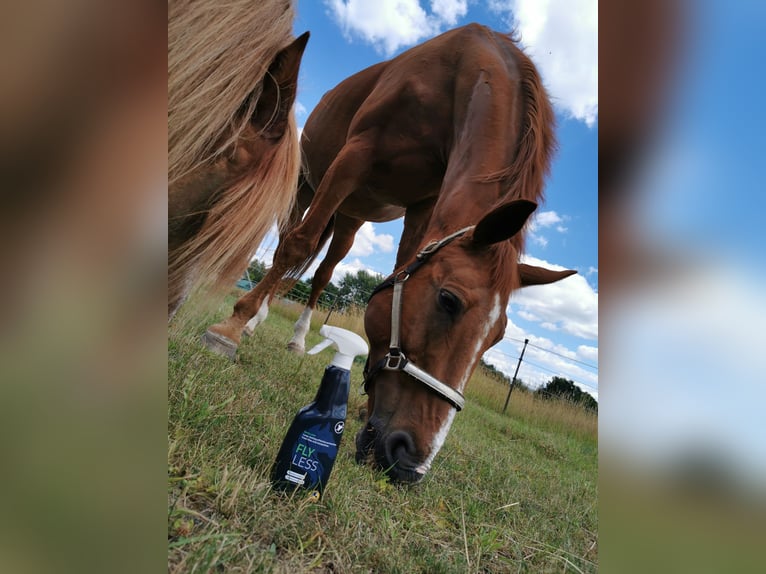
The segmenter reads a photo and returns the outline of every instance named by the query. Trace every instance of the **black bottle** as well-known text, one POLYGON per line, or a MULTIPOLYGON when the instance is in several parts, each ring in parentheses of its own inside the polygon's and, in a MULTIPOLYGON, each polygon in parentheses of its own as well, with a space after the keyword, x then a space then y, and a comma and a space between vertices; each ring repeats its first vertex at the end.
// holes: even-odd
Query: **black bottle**
POLYGON ((353 332, 325 325, 319 331, 327 339, 308 352, 314 354, 331 345, 337 346, 338 350, 332 362, 325 370, 317 395, 312 403, 303 407, 296 415, 281 446, 271 473, 272 484, 275 489, 291 491, 300 488, 315 491, 320 497, 328 482, 339 448, 345 424, 350 383, 350 368, 355 356, 367 353, 367 346, 364 340, 353 332))

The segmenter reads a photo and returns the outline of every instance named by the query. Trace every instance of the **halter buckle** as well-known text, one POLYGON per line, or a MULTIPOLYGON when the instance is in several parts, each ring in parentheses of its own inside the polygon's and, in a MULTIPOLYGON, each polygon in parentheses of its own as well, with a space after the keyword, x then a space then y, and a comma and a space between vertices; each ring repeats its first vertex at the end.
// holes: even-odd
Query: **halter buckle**
POLYGON ((438 240, 434 240, 425 246, 421 251, 417 253, 416 258, 421 260, 429 256, 437 250, 440 246, 441 242, 438 240))
POLYGON ((382 368, 386 370, 403 370, 406 364, 407 364, 407 360, 403 353, 393 354, 393 355, 389 352, 385 358, 385 362, 382 368))
POLYGON ((410 275, 410 273, 406 270, 401 270, 395 277, 394 283, 403 283, 409 279, 410 275))

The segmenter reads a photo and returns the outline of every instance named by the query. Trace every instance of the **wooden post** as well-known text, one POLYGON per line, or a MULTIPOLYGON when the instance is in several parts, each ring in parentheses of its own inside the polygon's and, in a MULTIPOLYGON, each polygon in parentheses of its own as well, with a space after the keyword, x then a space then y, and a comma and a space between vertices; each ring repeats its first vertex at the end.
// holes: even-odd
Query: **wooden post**
POLYGON ((338 300, 338 294, 336 294, 332 304, 328 313, 324 321, 324 324, 327 324, 332 313, 335 307, 338 300))
POLYGON ((515 384, 520 365, 522 361, 524 354, 526 348, 529 341, 526 337, 525 339, 523 348, 519 358, 515 372, 509 388, 508 394, 504 406, 503 413, 504 415, 508 406, 512 391, 515 384))

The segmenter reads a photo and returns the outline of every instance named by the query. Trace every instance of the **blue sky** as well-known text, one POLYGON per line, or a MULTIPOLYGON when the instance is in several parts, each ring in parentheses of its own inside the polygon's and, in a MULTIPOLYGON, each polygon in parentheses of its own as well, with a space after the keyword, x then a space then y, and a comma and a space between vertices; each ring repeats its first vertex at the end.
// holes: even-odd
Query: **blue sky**
MULTIPOLYGON (((552 0, 544 4, 531 0, 321 0, 299 0, 294 28, 296 35, 308 30, 312 33, 302 63, 296 109, 300 128, 325 92, 350 75, 393 56, 444 31, 471 22, 479 22, 500 31, 519 30, 525 48, 537 65, 556 108, 559 147, 546 190, 546 202, 539 207, 526 245, 529 262, 552 267, 577 269, 579 274, 552 286, 527 288, 513 295, 508 310, 509 321, 505 339, 486 354, 484 359, 512 376, 525 336, 531 340, 518 376, 533 386, 543 384, 555 375, 567 377, 598 396, 597 145, 597 13, 596 0, 552 0)), ((366 224, 359 233, 353 249, 336 270, 334 280, 360 268, 386 275, 391 272, 402 226, 401 220, 384 224, 366 224)), ((268 262, 275 243, 267 240, 258 255, 268 262)))
POLYGON ((681 40, 679 53, 668 55, 674 60, 663 112, 655 138, 628 185, 632 192, 629 227, 641 231, 636 240, 650 253, 660 254, 665 265, 629 292, 617 293, 601 323, 609 343, 605 375, 610 390, 599 412, 600 450, 609 457, 645 472, 651 462, 671 469, 675 461, 704 453, 728 472, 756 487, 761 497, 766 493, 766 425, 762 422, 766 394, 763 326, 766 322, 764 217, 766 181, 764 143, 766 74, 762 73, 766 49, 762 35, 766 25, 766 3, 759 1, 702 0, 685 5, 677 37, 681 40), (662 398, 651 402, 651 425, 647 423, 646 397, 662 398))

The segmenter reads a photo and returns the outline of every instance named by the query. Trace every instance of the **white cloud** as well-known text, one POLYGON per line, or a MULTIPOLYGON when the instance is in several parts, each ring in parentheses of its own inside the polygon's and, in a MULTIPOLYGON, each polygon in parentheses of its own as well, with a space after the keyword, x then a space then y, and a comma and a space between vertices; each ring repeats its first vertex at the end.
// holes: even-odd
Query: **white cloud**
MULTIPOLYGON (((596 340, 598 336, 598 295, 582 275, 575 275, 549 285, 531 286, 515 292, 511 298, 511 306, 518 306, 523 310, 540 318, 541 326, 549 328, 588 340, 596 340)), ((522 262, 560 271, 565 268, 530 256, 523 256, 522 262)))
POLYGON ((598 349, 599 348, 585 345, 580 345, 577 349, 577 354, 580 359, 585 361, 592 362, 598 362, 598 349))
POLYGON ((598 45, 598 0, 490 0, 487 5, 496 12, 507 16, 509 25, 514 27, 520 33, 523 45, 537 66, 556 106, 566 114, 593 126, 598 116, 598 65, 597 61, 598 45))
POLYGON ((356 274, 358 271, 363 270, 372 275, 384 275, 376 270, 371 268, 363 263, 356 257, 352 262, 348 263, 343 261, 337 265, 333 273, 331 280, 337 286, 346 274, 356 274))
POLYGON ((266 266, 270 266, 272 264, 275 251, 278 244, 279 238, 277 225, 275 223, 265 236, 251 260, 258 260, 263 262, 266 266))
POLYGON ((561 224, 571 218, 566 215, 560 215, 554 211, 544 211, 535 213, 533 217, 530 221, 527 230, 528 234, 527 236, 530 241, 544 248, 550 243, 547 238, 539 233, 540 228, 553 228, 560 233, 568 232, 568 228, 561 224))
MULTIPOLYGON (((506 327, 504 340, 484 354, 484 360, 499 369, 510 378, 514 373, 525 338, 529 340, 518 376, 529 386, 534 389, 546 384, 554 376, 561 376, 575 382, 585 391, 597 397, 598 373, 572 360, 582 360, 578 351, 585 346, 580 346, 576 352, 547 338, 535 335, 517 326, 510 317, 506 327)), ((593 350, 597 353, 597 347, 586 347, 593 350)))
POLYGON ((459 18, 464 17, 467 12, 467 0, 431 0, 431 6, 432 12, 438 16, 442 21, 451 26, 456 24, 459 18))
POLYGON ((530 228, 534 230, 539 227, 547 228, 564 221, 564 219, 554 211, 544 211, 535 214, 530 224, 530 228))
POLYGON ((300 101, 296 101, 295 104, 295 112, 297 116, 301 117, 305 117, 307 114, 307 109, 300 101))
MULTIPOLYGON (((372 45, 379 51, 390 57, 399 48, 412 45, 439 32, 440 19, 428 16, 417 0, 324 0, 347 38, 359 37, 372 45)), ((447 10, 448 1, 442 9, 447 10)))
POLYGON ((534 322, 538 322, 541 320, 537 316, 533 314, 523 310, 520 310, 517 314, 518 316, 527 321, 534 322))
MULTIPOLYGON (((595 123, 598 113, 598 88, 597 39, 598 13, 596 0, 487 0, 489 9, 506 17, 508 28, 514 28, 520 32, 523 45, 536 64, 555 103, 562 112, 591 126, 595 123)), ((467 15, 468 0, 431 0, 429 13, 418 0, 324 0, 330 12, 348 39, 358 38, 372 45, 384 55, 391 56, 399 49, 413 45, 458 24, 461 18, 467 15)))
POLYGON ((392 235, 386 234, 376 235, 373 223, 369 222, 365 222, 357 233, 352 247, 349 253, 350 256, 364 257, 372 254, 377 251, 388 253, 394 251, 394 239, 392 235))
POLYGON ((542 247, 546 247, 549 241, 543 236, 534 233, 530 231, 528 236, 531 241, 536 244, 542 247))
POLYGON ((324 0, 332 15, 348 39, 359 38, 374 46, 376 50, 387 56, 391 56, 399 49, 413 45, 440 33, 448 27, 456 26, 461 18, 465 17, 468 11, 468 0, 430 0, 430 13, 424 7, 419 0, 324 0))

